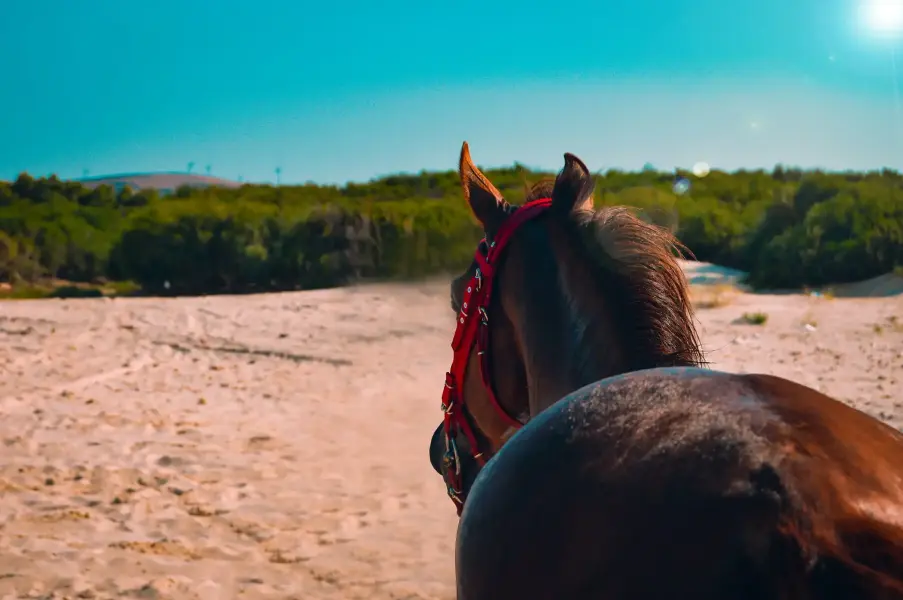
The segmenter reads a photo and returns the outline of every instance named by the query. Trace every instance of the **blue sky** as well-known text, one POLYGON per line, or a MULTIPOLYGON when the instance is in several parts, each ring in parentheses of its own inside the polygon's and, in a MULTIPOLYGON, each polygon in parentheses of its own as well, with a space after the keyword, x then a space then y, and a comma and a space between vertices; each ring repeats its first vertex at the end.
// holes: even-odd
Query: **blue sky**
MULTIPOLYGON (((392 172, 455 168, 461 141, 469 140, 475 160, 482 165, 524 164, 557 170, 565 150, 578 154, 595 170, 614 166, 638 169, 647 161, 661 168, 704 161, 721 168, 772 166, 777 162, 831 168, 903 167, 903 129, 892 65, 894 42, 869 35, 857 26, 855 0, 577 0, 542 3, 509 0, 477 1, 175 0, 0 0, 0 74, 0 178, 13 178, 19 171, 74 177, 136 171, 184 170, 189 161, 222 177, 267 182, 280 165, 283 182, 364 180, 392 172)), ((903 50, 897 68, 903 73, 903 50)))

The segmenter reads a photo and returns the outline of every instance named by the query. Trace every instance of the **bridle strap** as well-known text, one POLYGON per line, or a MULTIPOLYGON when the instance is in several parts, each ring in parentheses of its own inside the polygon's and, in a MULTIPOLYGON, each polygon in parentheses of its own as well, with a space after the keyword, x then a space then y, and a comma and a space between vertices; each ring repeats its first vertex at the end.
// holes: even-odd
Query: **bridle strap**
POLYGON ((451 346, 454 353, 452 364, 447 374, 442 397, 446 451, 444 458, 447 490, 455 504, 460 515, 465 500, 461 478, 460 458, 455 440, 457 432, 463 432, 468 441, 474 458, 480 466, 486 463, 472 427, 464 411, 465 402, 460 387, 463 383, 473 346, 477 347, 483 384, 494 408, 508 425, 518 429, 524 425, 503 408, 497 399, 492 382, 489 347, 489 325, 488 310, 491 301, 497 267, 501 256, 514 235, 523 224, 545 212, 552 205, 550 197, 532 201, 515 210, 502 224, 492 241, 485 238, 480 242, 475 253, 477 268, 466 289, 451 346))

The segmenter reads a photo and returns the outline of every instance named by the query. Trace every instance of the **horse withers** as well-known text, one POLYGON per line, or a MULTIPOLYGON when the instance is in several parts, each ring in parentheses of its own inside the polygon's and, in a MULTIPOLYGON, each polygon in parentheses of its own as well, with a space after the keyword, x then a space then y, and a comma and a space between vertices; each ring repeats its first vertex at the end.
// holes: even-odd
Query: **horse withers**
POLYGON ((430 459, 461 516, 456 547, 457 590, 459 600, 604 599, 903 599, 903 436, 893 428, 811 388, 774 376, 729 374, 706 369, 684 276, 674 256, 681 250, 671 233, 644 222, 624 207, 593 208, 594 179, 579 158, 569 154, 556 180, 534 185, 522 206, 511 206, 472 162, 465 142, 459 166, 464 195, 486 233, 467 272, 451 283, 451 299, 458 320, 452 343, 454 357, 443 390, 443 420, 430 441, 430 459))

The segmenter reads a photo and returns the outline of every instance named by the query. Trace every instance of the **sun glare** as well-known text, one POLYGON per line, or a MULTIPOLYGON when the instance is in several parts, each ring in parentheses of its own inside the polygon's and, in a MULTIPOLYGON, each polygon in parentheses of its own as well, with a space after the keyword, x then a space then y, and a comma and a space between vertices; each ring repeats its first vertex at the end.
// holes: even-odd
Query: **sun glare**
POLYGON ((903 0, 864 0, 860 7, 860 17, 863 27, 871 33, 884 36, 903 33, 903 0))

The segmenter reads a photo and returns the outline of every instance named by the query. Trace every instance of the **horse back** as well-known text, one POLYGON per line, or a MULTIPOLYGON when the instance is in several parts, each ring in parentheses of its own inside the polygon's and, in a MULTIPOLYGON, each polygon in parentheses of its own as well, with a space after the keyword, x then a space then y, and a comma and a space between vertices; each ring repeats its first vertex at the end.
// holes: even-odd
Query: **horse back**
POLYGON ((903 598, 903 436, 894 429, 814 390, 776 377, 677 368, 642 371, 607 379, 576 391, 540 415, 509 440, 478 477, 460 522, 457 553, 459 598, 676 598, 810 598, 814 599, 903 598))

